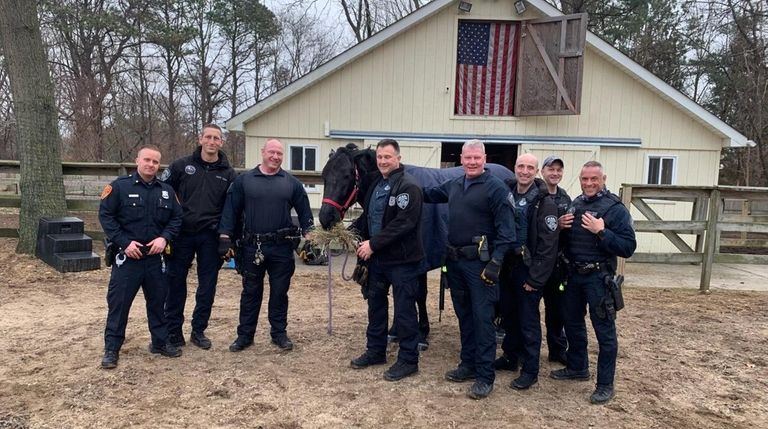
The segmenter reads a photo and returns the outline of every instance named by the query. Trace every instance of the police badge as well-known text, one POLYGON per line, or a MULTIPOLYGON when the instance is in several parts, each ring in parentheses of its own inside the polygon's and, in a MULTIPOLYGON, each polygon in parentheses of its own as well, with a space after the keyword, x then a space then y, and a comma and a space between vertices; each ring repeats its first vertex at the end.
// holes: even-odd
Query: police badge
POLYGON ((196 171, 196 167, 192 165, 187 165, 185 168, 185 173, 189 175, 194 175, 196 171))
POLYGON ((165 199, 169 199, 169 195, 168 191, 164 190, 162 192, 162 198, 165 199))
POLYGON ((553 215, 550 215, 545 217, 545 223, 547 227, 550 231, 554 231, 557 229, 558 223, 557 217, 553 215))
POLYGON ((397 205, 400 209, 404 209, 408 206, 409 202, 409 194, 405 193, 401 193, 403 194, 399 194, 396 198, 397 205))

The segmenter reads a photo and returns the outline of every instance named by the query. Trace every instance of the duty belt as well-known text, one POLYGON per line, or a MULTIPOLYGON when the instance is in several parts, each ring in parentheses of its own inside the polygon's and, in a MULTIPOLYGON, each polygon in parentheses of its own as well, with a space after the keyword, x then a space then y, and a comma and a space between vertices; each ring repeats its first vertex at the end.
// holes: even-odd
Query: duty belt
POLYGON ((265 233, 253 233, 245 232, 243 235, 243 240, 245 244, 251 245, 255 245, 258 243, 270 243, 282 241, 289 241, 296 238, 300 238, 298 228, 284 228, 275 232, 265 233))
POLYGON ((584 275, 599 271, 610 272, 611 268, 610 264, 606 262, 577 262, 570 265, 578 274, 584 275))
POLYGON ((460 259, 466 259, 470 260, 477 259, 479 255, 477 245, 472 245, 456 247, 451 246, 447 246, 447 252, 446 257, 451 260, 456 261, 460 259))

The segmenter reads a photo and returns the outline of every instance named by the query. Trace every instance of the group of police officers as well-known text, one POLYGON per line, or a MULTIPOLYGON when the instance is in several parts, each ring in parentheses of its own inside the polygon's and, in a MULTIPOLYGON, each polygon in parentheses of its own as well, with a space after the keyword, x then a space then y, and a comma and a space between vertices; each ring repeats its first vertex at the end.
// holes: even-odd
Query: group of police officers
MULTIPOLYGON (((466 141, 460 156, 465 175, 426 189, 402 167, 399 144, 387 138, 376 145, 376 167, 361 198, 362 215, 351 225, 362 237, 356 256, 368 267, 363 289, 368 305, 367 350, 349 363, 355 370, 386 363, 389 287, 394 297, 393 326, 400 340, 397 360, 382 375, 391 382, 418 373, 419 337, 416 303, 425 254, 420 232, 422 203, 448 203, 448 248, 444 269, 460 331, 461 350, 458 366, 444 375, 451 382, 474 381, 467 393, 472 399, 482 399, 492 393, 496 371, 521 371, 510 387, 523 391, 538 382, 541 341, 539 302, 544 298, 549 360, 566 366, 549 374, 555 380, 590 380, 585 315, 588 309, 599 347, 596 387, 589 400, 599 405, 613 399, 617 344, 615 319, 621 297, 615 278, 616 257, 630 257, 637 247, 631 217, 619 198, 606 189, 604 168, 596 161, 586 162, 579 173, 582 194, 572 200, 558 184, 563 176, 564 161, 555 155, 543 160, 540 180, 538 159, 527 153, 516 159, 513 178, 504 182, 487 171, 485 149, 480 140, 466 141), (503 328, 502 355, 496 358, 497 315, 503 328)), ((237 177, 221 149, 223 135, 218 125, 205 125, 193 155, 176 160, 157 178, 161 155, 158 147, 146 146, 138 150, 136 174, 118 178, 103 190, 99 215, 104 231, 115 250, 107 296, 108 310, 102 368, 116 368, 124 339, 129 309, 139 287, 144 293, 151 336, 150 352, 178 358, 186 342, 182 330, 187 292, 186 278, 193 259, 197 259, 198 284, 189 340, 200 349, 210 349, 211 341, 205 336, 223 257, 229 257, 237 244, 239 267, 243 279, 237 335, 229 350, 236 353, 252 345, 263 295, 265 274, 269 275, 268 317, 272 342, 283 351, 294 347, 286 332, 289 285, 295 269, 293 252, 300 237, 312 240, 313 218, 307 195, 300 181, 281 168, 285 149, 277 139, 268 140, 262 150, 262 163, 237 177), (298 214, 299 228, 292 224, 291 209, 298 214)))

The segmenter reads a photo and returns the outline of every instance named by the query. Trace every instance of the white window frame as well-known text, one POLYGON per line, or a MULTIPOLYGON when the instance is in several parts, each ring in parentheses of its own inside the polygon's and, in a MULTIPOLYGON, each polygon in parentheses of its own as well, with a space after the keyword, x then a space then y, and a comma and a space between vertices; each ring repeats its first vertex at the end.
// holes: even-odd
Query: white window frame
MULTIPOLYGON (((651 159, 659 159, 660 164, 659 173, 659 183, 661 178, 663 165, 663 161, 666 159, 672 159, 672 167, 671 182, 669 185, 677 185, 678 159, 678 155, 660 154, 647 154, 645 158, 645 163, 643 177, 643 184, 650 184, 649 181, 650 163, 651 159)), ((665 185, 667 184, 657 183, 660 185, 665 185)))
MULTIPOLYGON (((315 153, 315 167, 318 168, 320 150, 319 145, 314 145, 294 144, 292 145, 288 145, 288 165, 293 167, 293 148, 302 148, 302 167, 304 167, 305 162, 306 158, 306 149, 314 149, 315 153)), ((320 191, 316 185, 312 184, 303 184, 305 190, 309 193, 319 193, 320 191)), ((297 171, 310 171, 315 172, 319 170, 309 170, 302 168, 302 169, 297 171)))

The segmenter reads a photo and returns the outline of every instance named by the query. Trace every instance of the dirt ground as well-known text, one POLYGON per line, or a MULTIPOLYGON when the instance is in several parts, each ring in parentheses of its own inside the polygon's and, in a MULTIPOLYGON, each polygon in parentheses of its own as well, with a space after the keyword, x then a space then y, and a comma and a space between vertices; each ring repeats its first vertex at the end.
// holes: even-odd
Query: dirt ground
MULTIPOLYGON (((616 385, 617 398, 605 406, 591 406, 587 400, 595 382, 554 382, 546 376, 555 366, 544 360, 538 385, 523 393, 508 388, 514 374, 499 373, 490 399, 474 402, 464 395, 469 385, 446 382, 442 375, 457 364, 459 345, 457 321, 448 300, 441 324, 437 320, 437 278, 431 278, 432 335, 430 348, 421 355, 420 374, 392 384, 382 379, 383 366, 360 370, 349 369, 348 361, 364 350, 366 309, 357 287, 340 279, 338 264, 334 265, 333 336, 327 334, 328 308, 326 267, 299 267, 290 292, 289 333, 297 347, 291 352, 282 352, 270 344, 265 310, 260 318, 255 346, 235 355, 226 349, 235 336, 240 288, 239 277, 231 270, 223 270, 208 335, 215 344, 208 352, 187 345, 181 358, 169 359, 149 354, 146 316, 141 293, 135 301, 118 369, 107 371, 99 368, 103 345, 108 270, 61 274, 32 257, 14 255, 14 239, 0 239, 0 428, 150 427, 155 428, 198 427, 222 428, 407 427, 570 427, 727 428, 768 427, 768 292, 716 290, 710 295, 700 295, 695 288, 679 288, 674 266, 659 288, 644 288, 642 274, 630 274, 626 286, 627 308, 620 313, 618 324, 620 346, 616 385)), ((596 355, 594 336, 589 337, 593 372, 596 355)), ((392 345, 387 359, 393 363, 398 346, 392 345)))

